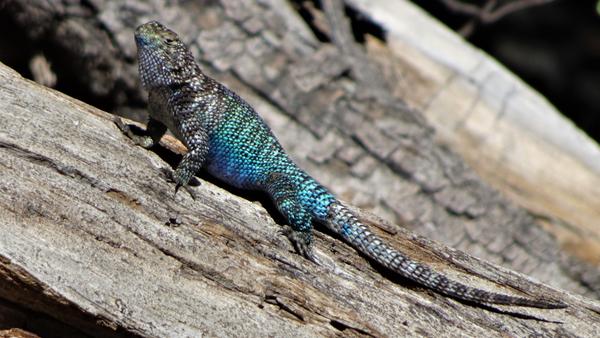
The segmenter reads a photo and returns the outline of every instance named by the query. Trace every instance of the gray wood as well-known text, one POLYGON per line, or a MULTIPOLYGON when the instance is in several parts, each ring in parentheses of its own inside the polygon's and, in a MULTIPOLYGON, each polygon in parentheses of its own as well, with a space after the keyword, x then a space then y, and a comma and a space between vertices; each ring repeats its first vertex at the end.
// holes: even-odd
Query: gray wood
POLYGON ((397 228, 395 236, 388 234, 374 215, 359 213, 397 247, 468 284, 502 292, 559 298, 571 305, 566 311, 502 307, 481 308, 465 305, 394 278, 387 278, 349 247, 326 234, 317 234, 315 248, 326 264, 318 267, 293 252, 291 244, 277 232, 280 228, 262 206, 232 194, 206 181, 194 189, 199 198, 195 201, 183 191, 173 197, 173 185, 165 181, 160 169, 169 166, 154 153, 136 146, 118 131, 108 114, 24 79, 2 64, 0 71, 0 224, 3 235, 0 239, 0 296, 75 325, 90 334, 98 335, 98 330, 80 317, 92 318, 100 328, 147 337, 238 336, 323 336, 346 335, 403 336, 524 336, 536 333, 588 337, 599 331, 599 304, 543 285, 517 273, 489 264, 397 228))
POLYGON ((139 86, 132 35, 135 26, 150 19, 158 19, 174 29, 191 44, 205 70, 240 93, 266 118, 282 142, 299 164, 345 200, 434 239, 528 274, 559 287, 597 298, 600 284, 600 270, 569 254, 561 255, 555 239, 528 214, 516 207, 487 186, 457 157, 435 142, 436 134, 419 113, 411 110, 395 96, 396 82, 404 75, 392 68, 386 68, 363 51, 364 46, 353 44, 347 26, 348 18, 338 18, 340 4, 325 2, 328 15, 313 9, 317 27, 330 34, 335 45, 320 42, 287 1, 226 1, 220 3, 118 2, 96 0, 86 7, 78 3, 54 3, 12 0, 3 10, 13 12, 16 21, 33 38, 53 47, 46 54, 60 81, 69 81, 79 92, 85 91, 103 106, 115 106, 115 111, 130 116, 145 110, 144 95, 139 86))
MULTIPOLYGON (((201 181, 198 201, 191 201, 185 191, 173 198, 172 189, 158 170, 168 165, 154 153, 135 147, 113 127, 107 114, 56 93, 49 92, 22 80, 3 66, 0 96, 0 224, 5 238, 0 238, 0 296, 46 313, 96 336, 137 334, 141 336, 230 335, 390 335, 523 335, 533 333, 587 336, 597 330, 598 305, 564 294, 572 306, 566 310, 550 311, 502 308, 563 324, 515 318, 469 307, 396 279, 389 279, 348 247, 327 235, 317 235, 317 249, 328 264, 319 268, 294 254, 287 240, 277 234, 276 215, 247 200, 257 197, 201 181), (168 224, 170 218, 178 218, 182 224, 168 224), (582 303, 595 311, 582 310, 582 303)), ((339 18, 340 2, 325 2, 325 13, 313 8, 314 25, 333 38, 334 44, 322 43, 288 1, 240 1, 208 2, 127 1, 55 2, 9 0, 2 8, 33 41, 43 42, 45 56, 59 83, 69 83, 102 106, 131 117, 144 111, 145 95, 139 87, 132 36, 135 25, 157 18, 190 42, 204 69, 246 98, 262 114, 297 162, 343 199, 397 224, 392 224, 361 210, 394 245, 468 283, 501 292, 561 296, 520 276, 405 232, 404 227, 572 292, 599 297, 600 271, 567 251, 562 252, 555 239, 533 217, 490 188, 453 153, 438 143, 439 135, 418 112, 410 109, 399 99, 397 81, 408 81, 415 97, 427 79, 418 80, 423 68, 400 71, 382 61, 390 55, 381 42, 354 45, 346 26, 350 18, 339 18), (497 286, 485 278, 513 288, 497 286), (484 276, 476 279, 464 275, 484 276)), ((183 151, 180 144, 166 137, 162 143, 169 149, 183 151)), ((561 223, 549 217, 547 223, 561 223)))
MULTIPOLYGON (((397 95, 421 112, 436 130, 436 139, 458 153, 486 182, 502 192, 505 196, 533 214, 536 222, 557 238, 563 251, 591 265, 600 266, 600 207, 600 146, 566 118, 542 96, 498 62, 460 37, 409 1, 361 0, 349 0, 350 5, 357 7, 364 15, 381 25, 386 32, 386 41, 384 45, 372 39, 367 42, 366 48, 389 68, 404 75, 393 89, 397 95)), ((596 268, 595 277, 587 280, 589 285, 600 285, 596 268)))

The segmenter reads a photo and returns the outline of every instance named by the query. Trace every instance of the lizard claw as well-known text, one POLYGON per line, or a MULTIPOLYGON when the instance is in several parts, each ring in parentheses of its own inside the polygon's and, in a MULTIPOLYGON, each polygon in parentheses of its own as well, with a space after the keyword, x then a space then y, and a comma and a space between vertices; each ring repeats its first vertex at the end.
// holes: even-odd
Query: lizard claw
POLYGON ((180 183, 177 179, 174 172, 170 169, 164 167, 160 169, 163 174, 166 178, 167 181, 171 183, 176 183, 174 194, 174 198, 181 187, 182 188, 187 191, 192 198, 194 200, 198 199, 196 194, 187 184, 185 185, 180 183))
POLYGON ((122 132, 126 134, 130 132, 130 130, 129 125, 127 125, 123 122, 121 118, 117 116, 113 116, 112 120, 115 124, 121 131, 122 132))
POLYGON ((310 232, 295 231, 292 227, 286 225, 278 232, 281 234, 286 236, 292 243, 297 253, 301 255, 307 259, 318 265, 323 265, 313 250, 312 243, 312 236, 310 232))
POLYGON ((197 200, 197 196, 195 192, 187 185, 182 185, 178 183, 175 188, 175 191, 174 196, 176 195, 180 187, 183 187, 184 190, 186 190, 193 200, 197 200))
POLYGON ((173 172, 171 169, 164 167, 163 166, 160 170, 168 182, 172 183, 176 182, 175 181, 173 177, 173 172))
MULTIPOLYGON (((112 120, 118 128, 124 134, 136 144, 142 147, 147 149, 151 148, 154 144, 154 142, 150 136, 138 135, 133 131, 131 125, 125 124, 121 118, 115 115, 112 120)), ((133 127, 139 129, 135 126, 133 127)))

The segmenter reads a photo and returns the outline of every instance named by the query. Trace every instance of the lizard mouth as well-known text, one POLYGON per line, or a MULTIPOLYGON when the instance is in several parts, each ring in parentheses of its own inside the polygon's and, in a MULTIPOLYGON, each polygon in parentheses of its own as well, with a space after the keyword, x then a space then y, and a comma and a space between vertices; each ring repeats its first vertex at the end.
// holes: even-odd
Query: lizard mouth
POLYGON ((163 25, 156 21, 151 21, 137 27, 134 34, 135 40, 138 45, 146 45, 157 44, 162 41, 165 36, 169 36, 169 33, 175 34, 170 31, 163 25))

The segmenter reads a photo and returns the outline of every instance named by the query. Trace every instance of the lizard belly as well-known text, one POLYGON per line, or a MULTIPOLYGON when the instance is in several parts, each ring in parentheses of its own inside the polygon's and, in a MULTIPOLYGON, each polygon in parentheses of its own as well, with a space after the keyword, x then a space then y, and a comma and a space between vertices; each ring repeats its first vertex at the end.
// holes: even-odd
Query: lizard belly
POLYGON ((255 189, 260 188, 260 183, 264 180, 259 167, 256 165, 255 156, 234 147, 212 146, 209 151, 208 158, 207 169, 210 174, 230 184, 239 188, 250 189, 255 189))
POLYGON ((207 168, 211 174, 237 187, 248 189, 263 189, 268 177, 274 173, 279 172, 284 168, 296 167, 287 156, 280 145, 263 122, 255 115, 251 114, 247 111, 233 111, 214 129, 209 138, 209 148, 207 168))

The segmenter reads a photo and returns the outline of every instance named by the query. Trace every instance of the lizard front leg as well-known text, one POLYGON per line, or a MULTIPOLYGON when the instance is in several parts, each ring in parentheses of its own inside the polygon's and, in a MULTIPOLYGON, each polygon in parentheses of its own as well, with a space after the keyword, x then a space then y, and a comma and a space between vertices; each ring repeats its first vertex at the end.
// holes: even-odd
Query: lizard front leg
POLYGON ((192 178, 204 165, 209 148, 208 145, 208 136, 204 129, 199 128, 190 133, 185 133, 184 129, 182 133, 184 135, 188 135, 184 140, 188 148, 188 152, 185 154, 172 175, 173 180, 176 184, 176 193, 181 186, 186 186, 192 178))
POLYGON ((145 133, 145 135, 136 135, 131 129, 130 125, 124 123, 121 118, 115 117, 113 120, 114 122, 121 131, 138 145, 142 146, 144 148, 149 149, 160 141, 161 137, 165 134, 167 128, 164 124, 159 121, 152 118, 149 119, 145 133))

